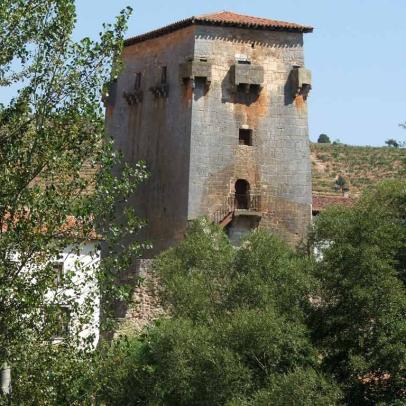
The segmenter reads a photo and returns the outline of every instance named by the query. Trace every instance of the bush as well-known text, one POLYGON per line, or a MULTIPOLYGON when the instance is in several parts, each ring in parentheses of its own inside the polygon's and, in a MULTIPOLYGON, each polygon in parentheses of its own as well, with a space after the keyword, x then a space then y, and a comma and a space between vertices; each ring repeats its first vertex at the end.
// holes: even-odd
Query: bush
POLYGON ((406 251, 406 229, 405 224, 406 202, 406 182, 387 182, 366 194, 353 208, 334 207, 321 214, 317 221, 314 239, 319 244, 326 241, 322 259, 315 267, 315 275, 322 285, 318 294, 320 305, 313 310, 312 329, 315 343, 324 354, 323 367, 325 373, 336 377, 345 392, 348 405, 374 405, 380 402, 393 402, 404 399, 404 392, 406 364, 406 347, 404 339, 406 335, 406 291, 405 287, 406 251))
POLYGON ((273 376, 269 381, 267 388, 261 391, 256 395, 251 403, 252 406, 267 406, 271 405, 286 406, 322 406, 340 404, 342 397, 340 389, 330 381, 312 369, 297 369, 287 374, 273 376))
POLYGON ((399 148, 399 142, 394 139, 389 139, 385 141, 385 144, 390 147, 399 148))
MULTIPOLYGON (((160 320, 140 337, 128 338, 116 347, 120 354, 123 348, 129 352, 119 362, 114 355, 114 367, 106 369, 109 385, 101 396, 111 405, 134 404, 203 405, 250 404, 260 391, 267 391, 271 382, 282 382, 283 378, 301 368, 305 371, 318 370, 317 353, 310 339, 310 332, 305 322, 309 303, 307 299, 315 283, 307 269, 307 263, 278 239, 263 231, 254 231, 238 250, 232 247, 222 230, 205 220, 193 223, 185 240, 178 246, 161 255, 154 267, 162 285, 161 296, 171 314, 171 319, 160 320)), ((311 395, 312 387, 303 380, 303 389, 309 393, 309 399, 317 398, 318 385, 312 386, 315 392, 311 395)))
POLYGON ((327 136, 329 135, 324 134, 320 134, 320 136, 318 138, 317 142, 320 143, 326 143, 330 144, 331 142, 329 137, 327 136))
POLYGON ((85 352, 78 350, 74 347, 62 345, 37 345, 28 348, 13 360, 12 377, 12 391, 11 398, 3 404, 23 406, 39 405, 44 406, 79 406, 92 405, 96 391, 97 353, 85 352))

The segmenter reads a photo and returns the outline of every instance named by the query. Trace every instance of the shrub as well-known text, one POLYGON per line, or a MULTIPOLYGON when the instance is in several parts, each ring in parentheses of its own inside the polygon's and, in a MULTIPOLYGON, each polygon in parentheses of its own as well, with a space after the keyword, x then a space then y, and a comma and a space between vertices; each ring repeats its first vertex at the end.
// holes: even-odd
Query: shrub
POLYGON ((317 142, 320 143, 326 143, 330 144, 331 143, 330 139, 327 134, 320 134, 320 136, 318 138, 317 142))

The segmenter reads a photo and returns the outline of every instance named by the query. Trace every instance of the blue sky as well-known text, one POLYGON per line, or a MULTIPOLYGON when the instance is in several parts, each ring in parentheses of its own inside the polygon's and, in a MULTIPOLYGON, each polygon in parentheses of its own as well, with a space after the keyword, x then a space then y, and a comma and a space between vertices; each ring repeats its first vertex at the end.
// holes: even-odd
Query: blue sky
POLYGON ((398 123, 406 121, 406 0, 212 0, 96 0, 77 0, 78 16, 77 36, 97 36, 102 22, 111 21, 118 12, 128 4, 134 9, 129 26, 128 36, 132 36, 193 15, 225 10, 251 15, 308 24, 315 27, 314 34, 305 34, 305 49, 306 65, 313 71, 313 89, 309 98, 309 113, 310 139, 315 140, 320 133, 327 133, 331 139, 339 139, 345 143, 359 145, 383 145, 387 138, 406 139, 406 131, 398 127, 398 123))

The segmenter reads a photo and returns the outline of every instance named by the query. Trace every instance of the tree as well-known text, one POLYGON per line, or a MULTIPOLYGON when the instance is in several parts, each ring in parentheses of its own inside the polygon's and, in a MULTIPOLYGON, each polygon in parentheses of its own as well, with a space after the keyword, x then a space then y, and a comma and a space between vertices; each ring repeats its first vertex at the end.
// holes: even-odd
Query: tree
POLYGON ((340 391, 333 382, 318 372, 318 356, 309 338, 310 333, 306 325, 306 310, 310 305, 308 298, 314 284, 301 258, 279 240, 266 232, 255 231, 238 250, 234 249, 221 229, 204 219, 193 223, 184 241, 178 246, 161 255, 154 265, 154 270, 160 281, 160 296, 170 313, 170 318, 163 319, 140 335, 119 340, 112 349, 114 368, 107 365, 103 378, 109 383, 101 390, 100 399, 111 405, 142 404, 188 405, 195 404, 220 405, 242 405, 273 404, 274 399, 283 398, 286 405, 340 404, 340 391))
MULTIPOLYGON (((117 205, 125 202, 146 175, 143 163, 132 167, 122 164, 118 153, 114 151, 111 140, 105 135, 103 111, 100 104, 103 87, 115 77, 120 66, 119 59, 126 23, 130 10, 123 11, 113 25, 105 25, 98 41, 85 38, 77 43, 71 39, 76 20, 74 0, 37 0, 25 1, 3 0, 0 10, 0 86, 18 86, 20 90, 8 105, 0 105, 0 365, 5 361, 22 374, 15 382, 22 381, 28 353, 38 353, 38 363, 54 350, 52 338, 60 320, 57 306, 51 306, 55 276, 51 263, 67 245, 76 251, 86 239, 96 235, 104 244, 105 259, 100 267, 91 269, 78 265, 64 280, 61 297, 69 302, 72 314, 80 321, 64 341, 64 348, 74 349, 79 343, 84 352, 90 342, 81 340, 79 333, 88 322, 94 305, 101 294, 106 301, 127 296, 129 290, 114 283, 122 269, 126 269, 143 246, 131 238, 141 223, 130 208, 123 209, 117 222, 117 205), (76 302, 75 295, 80 289, 75 276, 83 275, 81 286, 95 286, 83 303, 76 302), (120 176, 113 176, 111 168, 121 166, 120 176)), ((51 361, 44 370, 43 374, 52 369, 51 361)), ((40 404, 48 404, 44 394, 51 391, 43 391, 44 397, 40 404)))
MULTIPOLYGON (((401 141, 403 142, 399 142, 399 146, 403 148, 405 148, 406 146, 406 141, 401 141)), ((400 123, 399 126, 404 129, 406 129, 406 122, 402 123, 400 123)))
POLYGON ((398 141, 394 139, 389 139, 385 141, 385 145, 386 144, 390 147, 399 148, 399 146, 400 146, 398 141))
POLYGON ((327 136, 329 135, 324 134, 320 134, 319 138, 318 136, 318 141, 316 142, 321 143, 326 143, 330 144, 331 142, 329 137, 327 136))
POLYGON ((347 181, 342 175, 338 175, 338 176, 335 182, 335 188, 337 191, 341 191, 343 195, 347 192, 349 191, 349 186, 347 181))
POLYGON ((330 405, 341 404, 362 406, 403 404, 405 399, 406 342, 406 270, 406 183, 401 181, 384 183, 366 192, 354 207, 333 207, 319 215, 309 241, 324 248, 318 260, 290 250, 282 241, 264 231, 256 230, 236 249, 231 246, 222 230, 204 220, 193 223, 184 241, 177 247, 162 254, 154 264, 153 270, 160 282, 159 295, 168 315, 142 332, 115 342, 105 362, 97 398, 111 405, 132 404, 156 404, 179 405, 200 404, 246 406, 253 405, 330 405))
POLYGON ((336 207, 323 212, 317 220, 313 238, 315 243, 324 245, 322 259, 315 266, 314 275, 320 282, 320 289, 317 295, 319 305, 313 309, 312 328, 315 343, 322 351, 324 373, 334 376, 345 392, 347 405, 399 404, 404 398, 406 359, 406 324, 405 320, 406 304, 405 274, 406 264, 406 229, 405 224, 406 202, 406 182, 386 182, 367 192, 353 208, 336 207))

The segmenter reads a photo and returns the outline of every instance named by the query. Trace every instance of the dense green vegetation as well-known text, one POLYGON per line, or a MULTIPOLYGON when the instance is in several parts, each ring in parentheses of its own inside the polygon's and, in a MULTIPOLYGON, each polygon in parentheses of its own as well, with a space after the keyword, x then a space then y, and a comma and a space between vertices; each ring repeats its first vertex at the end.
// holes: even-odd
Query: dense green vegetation
POLYGON ((161 282, 160 295, 170 314, 140 335, 130 336, 116 342, 111 349, 111 367, 106 370, 108 385, 101 390, 100 396, 112 405, 355 405, 405 405, 406 361, 406 226, 406 182, 387 182, 365 194, 353 208, 333 207, 320 216, 311 235, 310 244, 322 249, 322 257, 317 260, 304 252, 294 252, 278 239, 263 231, 254 231, 238 249, 231 247, 226 237, 220 229, 204 220, 193 224, 184 242, 160 256, 153 267, 161 282))
POLYGON ((380 147, 354 146, 339 144, 336 145, 312 143, 311 147, 313 190, 314 194, 334 194, 334 184, 337 176, 341 175, 348 180, 351 194, 353 196, 357 196, 363 190, 369 188, 378 182, 385 179, 404 179, 406 176, 406 149, 402 148, 380 147))
POLYGON ((79 352, 65 346, 34 347, 14 364, 15 375, 12 405, 92 405, 96 403, 108 405, 233 405, 237 406, 276 405, 286 406, 305 405, 395 406, 406 404, 406 182, 392 181, 383 183, 364 194, 353 208, 332 207, 319 216, 311 233, 308 245, 296 251, 266 231, 254 231, 239 248, 232 247, 223 231, 205 219, 194 221, 181 245, 162 254, 154 263, 153 270, 160 281, 158 294, 168 314, 144 330, 116 338, 111 344, 103 343, 95 353, 79 352), (316 258, 312 253, 314 248, 318 249, 316 258))
MULTIPOLYGON (((91 324, 95 307, 99 302, 99 294, 103 295, 106 301, 125 298, 127 290, 115 283, 121 270, 127 268, 141 247, 139 243, 125 244, 141 224, 131 209, 120 211, 121 224, 117 220, 117 203, 126 201, 146 175, 143 164, 132 167, 123 164, 104 131, 104 112, 100 104, 104 85, 117 75, 123 38, 129 10, 123 11, 112 25, 104 25, 96 42, 87 38, 76 42, 71 38, 76 21, 74 0, 2 0, 0 10, 0 86, 19 89, 9 103, 0 106, 0 371, 12 371, 13 400, 1 396, 0 404, 61 405, 60 393, 69 398, 64 404, 80 404, 80 396, 69 395, 75 392, 76 369, 88 359, 94 336, 83 337, 79 334, 91 324), (105 260, 100 267, 78 262, 57 282, 53 264, 67 246, 75 253, 87 239, 95 239, 96 235, 104 241, 105 260), (72 320, 60 346, 54 344, 56 335, 61 336, 69 319, 67 312, 63 312, 62 304, 69 313, 72 320), (113 175, 112 168, 119 165, 124 169, 119 177, 113 175)), ((4 383, 4 392, 9 392, 10 385, 4 383)), ((93 256, 99 249, 95 243, 93 256)))
POLYGON ((313 236, 314 244, 324 246, 322 260, 314 264, 313 273, 319 284, 320 305, 311 310, 311 323, 314 342, 323 355, 323 371, 334 376, 346 395, 346 403, 357 405, 391 404, 396 400, 405 402, 406 366, 406 222, 406 183, 401 181, 385 182, 364 194, 353 208, 334 207, 323 213, 317 221, 313 236))

